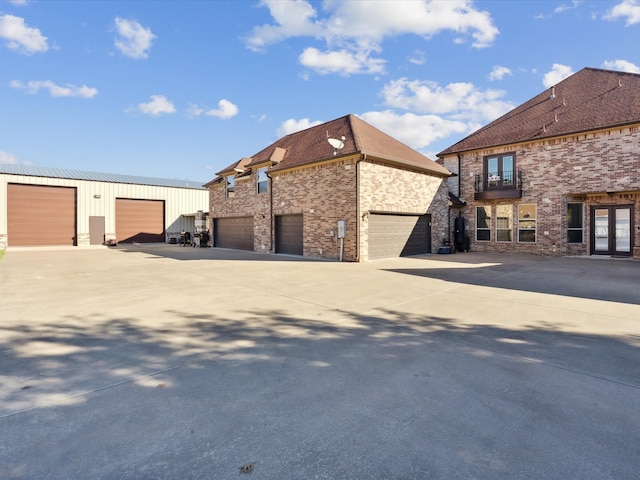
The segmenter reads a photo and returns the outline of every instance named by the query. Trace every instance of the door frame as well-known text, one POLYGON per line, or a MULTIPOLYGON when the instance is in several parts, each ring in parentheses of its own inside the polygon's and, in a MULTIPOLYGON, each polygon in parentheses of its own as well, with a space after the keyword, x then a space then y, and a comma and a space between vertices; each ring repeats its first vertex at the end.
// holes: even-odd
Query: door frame
POLYGON ((89 229, 90 245, 101 245, 105 243, 105 216, 89 216, 89 229))
POLYGON ((634 234, 635 227, 634 223, 635 213, 633 204, 617 204, 615 205, 592 205, 590 209, 590 249, 591 255, 606 255, 632 257, 635 239, 634 234), (616 216, 615 214, 617 209, 629 209, 630 213, 630 223, 629 227, 630 231, 630 247, 628 252, 616 250, 616 216), (607 251, 596 251, 595 246, 596 242, 595 225, 596 218, 595 213, 599 209, 604 209, 608 210, 608 244, 607 251))

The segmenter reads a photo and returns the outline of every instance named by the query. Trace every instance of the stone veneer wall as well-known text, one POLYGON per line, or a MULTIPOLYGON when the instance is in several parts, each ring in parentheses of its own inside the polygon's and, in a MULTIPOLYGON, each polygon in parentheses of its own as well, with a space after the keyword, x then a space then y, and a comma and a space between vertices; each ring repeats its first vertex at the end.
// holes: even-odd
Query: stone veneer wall
POLYGON ((467 223, 467 234, 471 240, 473 250, 502 253, 525 253, 551 255, 588 255, 590 251, 590 207, 596 205, 634 205, 635 215, 635 241, 633 247, 633 256, 640 259, 640 126, 628 126, 589 133, 470 152, 462 153, 458 172, 458 158, 454 156, 445 157, 442 162, 445 167, 460 176, 450 179, 449 185, 453 194, 458 192, 458 180, 461 186, 460 198, 468 203, 462 211, 467 223), (523 172, 522 198, 509 200, 474 200, 474 185, 475 175, 482 174, 484 155, 516 152, 516 169, 523 172), (537 242, 529 244, 517 242, 517 208, 518 204, 537 204, 537 242), (566 211, 568 202, 583 202, 585 215, 584 226, 584 242, 580 244, 566 244, 566 211), (496 219, 495 210, 496 205, 510 205, 513 209, 513 242, 495 242, 496 219), (475 242, 475 206, 486 205, 493 207, 491 242, 475 242))
POLYGON ((447 238, 448 194, 447 183, 443 178, 396 167, 389 166, 370 161, 360 163, 360 208, 362 219, 360 227, 362 260, 366 261, 368 257, 368 212, 389 212, 423 214, 431 214, 432 251, 436 251, 442 243, 443 239, 447 238))

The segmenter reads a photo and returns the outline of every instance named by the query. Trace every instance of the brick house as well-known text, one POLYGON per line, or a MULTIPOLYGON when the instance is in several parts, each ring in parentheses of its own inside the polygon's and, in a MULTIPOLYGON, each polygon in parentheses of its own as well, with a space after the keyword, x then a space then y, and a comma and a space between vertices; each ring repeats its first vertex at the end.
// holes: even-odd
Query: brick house
POLYGON ((469 237, 472 250, 487 252, 556 255, 604 255, 640 258, 640 74, 585 68, 550 88, 438 154, 438 162, 457 175, 448 179, 450 192, 462 200, 451 217, 459 215, 467 221, 457 225, 456 243, 464 236, 469 237))
POLYGON ((445 179, 451 174, 447 169, 356 117, 349 115, 286 136, 249 158, 243 158, 217 173, 217 177, 205 185, 210 191, 210 216, 213 221, 213 246, 269 253, 286 253, 318 258, 364 261, 369 259, 429 253, 433 245, 439 246, 447 231, 448 193, 445 179))

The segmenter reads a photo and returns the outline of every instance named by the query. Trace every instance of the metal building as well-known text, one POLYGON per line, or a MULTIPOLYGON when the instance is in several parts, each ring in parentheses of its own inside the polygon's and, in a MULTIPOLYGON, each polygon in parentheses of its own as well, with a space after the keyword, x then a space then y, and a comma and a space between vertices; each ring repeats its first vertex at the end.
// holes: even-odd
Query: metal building
POLYGON ((209 194, 200 182, 37 167, 22 165, 0 164, 0 249, 9 246, 52 246, 56 245, 79 246, 110 244, 125 242, 169 242, 179 237, 181 231, 194 232, 196 212, 208 212, 209 194))

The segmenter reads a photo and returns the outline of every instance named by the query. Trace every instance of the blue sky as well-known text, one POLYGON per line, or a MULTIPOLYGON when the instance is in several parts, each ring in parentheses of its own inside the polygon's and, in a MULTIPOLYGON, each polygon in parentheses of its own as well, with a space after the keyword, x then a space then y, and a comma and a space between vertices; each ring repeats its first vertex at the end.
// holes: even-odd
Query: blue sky
POLYGON ((208 181, 218 171, 242 157, 251 156, 286 134, 352 113, 430 157, 584 66, 640 73, 640 0, 584 1, 328 0, 324 1, 248 0, 117 0, 0 0, 0 162, 158 177, 208 181))

